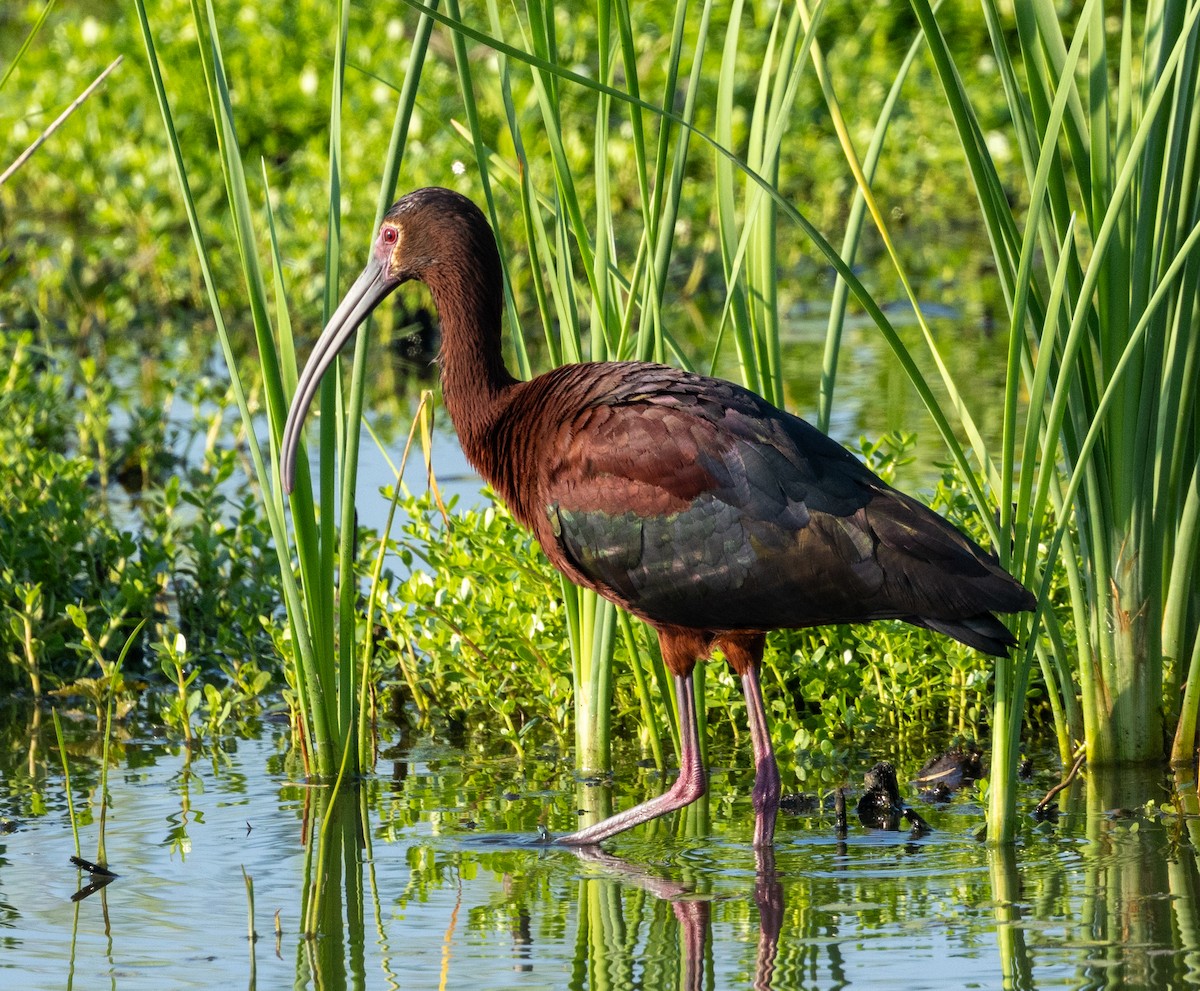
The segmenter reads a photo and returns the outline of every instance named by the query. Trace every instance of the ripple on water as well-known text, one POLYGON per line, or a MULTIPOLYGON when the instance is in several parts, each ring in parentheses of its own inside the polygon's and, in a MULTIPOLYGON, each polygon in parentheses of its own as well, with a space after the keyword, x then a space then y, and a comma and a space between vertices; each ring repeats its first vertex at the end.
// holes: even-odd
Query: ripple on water
MULTIPOLYGON (((1183 947, 1200 945, 1193 924, 1200 875, 1187 833, 1151 819, 1117 821, 1070 805, 1057 825, 1030 826, 1015 850, 1000 854, 973 839, 980 815, 967 804, 920 808, 935 830, 922 837, 853 828, 839 838, 826 814, 782 817, 774 857, 752 851, 746 803, 715 780, 712 809, 733 810, 695 835, 670 820, 613 840, 599 853, 585 854, 537 842, 539 822, 570 823, 575 807, 599 799, 595 789, 578 790, 568 769, 545 762, 486 761, 442 748, 394 753, 363 786, 364 802, 339 806, 322 935, 311 942, 298 935, 314 859, 305 833, 322 792, 282 773, 281 738, 240 739, 229 753, 200 748, 188 765, 179 746, 147 738, 126 742, 110 775, 107 859, 121 877, 81 903, 70 901, 78 886, 61 780, 48 759, 34 780, 44 811, 34 815, 13 774, 0 774, 0 800, 7 815, 19 810, 17 831, 0 838, 0 987, 204 988, 252 986, 244 871, 254 879, 256 943, 253 947, 256 987, 323 986, 432 988, 705 987, 844 988, 996 988, 1009 976, 1028 988, 1194 986, 1183 947), (277 910, 281 929, 278 954, 273 926, 277 910)), ((619 775, 613 786, 617 808, 643 797, 625 791, 659 787, 658 775, 619 775)), ((76 757, 76 804, 87 807, 83 784, 95 772, 94 758, 76 757)), ((95 855, 95 823, 83 828, 83 855, 95 855)))

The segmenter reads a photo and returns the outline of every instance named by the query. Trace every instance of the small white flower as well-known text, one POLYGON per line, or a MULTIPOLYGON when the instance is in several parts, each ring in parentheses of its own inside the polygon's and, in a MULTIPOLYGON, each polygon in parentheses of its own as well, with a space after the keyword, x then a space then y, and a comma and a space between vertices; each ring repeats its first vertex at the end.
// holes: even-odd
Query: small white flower
POLYGON ((301 92, 306 96, 314 96, 317 92, 319 80, 318 75, 314 67, 310 66, 306 66, 303 70, 300 76, 299 84, 301 92))
POLYGON ((1011 158, 1011 146, 1007 135, 998 131, 990 131, 985 136, 985 140, 989 153, 993 159, 1002 162, 1008 162, 1011 158))

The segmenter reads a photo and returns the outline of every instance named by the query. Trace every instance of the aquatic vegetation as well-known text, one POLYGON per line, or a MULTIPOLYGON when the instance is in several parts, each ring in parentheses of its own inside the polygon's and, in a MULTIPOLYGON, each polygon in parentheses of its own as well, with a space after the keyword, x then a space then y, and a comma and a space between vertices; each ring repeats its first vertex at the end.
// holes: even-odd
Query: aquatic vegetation
MULTIPOLYGON (((0 121, 0 163, 8 163, 118 52, 127 59, 71 123, 0 190, 0 320, 12 328, 54 327, 108 350, 129 336, 156 355, 167 341, 183 341, 206 357, 211 336, 205 289, 179 209, 171 162, 163 155, 151 81, 144 69, 137 21, 122 2, 102 0, 81 14, 56 4, 4 84, 0 121)), ((262 162, 289 181, 275 184, 280 244, 297 313, 319 309, 323 292, 333 31, 328 3, 259 4, 252 19, 237 23, 224 51, 247 163, 262 162)), ((393 92, 417 18, 411 9, 394 5, 353 6, 347 74, 342 89, 343 119, 353 122, 354 138, 341 148, 340 165, 348 230, 370 227, 381 156, 391 136, 393 92)), ((949 137, 939 130, 947 114, 927 71, 905 93, 876 176, 909 230, 949 230, 955 255, 980 255, 965 232, 978 228, 967 198, 943 195, 959 177, 949 137)), ((832 66, 852 67, 858 84, 840 96, 849 119, 868 119, 886 91, 897 45, 910 41, 913 14, 905 7, 876 1, 867 8, 830 5, 824 17, 832 66)), ((791 201, 807 204, 822 230, 839 225, 854 183, 844 172, 815 78, 804 72, 796 90, 796 117, 805 123, 787 134, 787 158, 806 167, 783 169, 780 186, 791 201)), ((454 126, 464 114, 453 61, 439 58, 427 64, 408 128, 422 182, 448 174, 470 149, 454 126)), ((206 241, 223 245, 230 235, 221 218, 224 185, 218 161, 205 153, 206 88, 188 85, 172 93, 176 113, 189 124, 183 138, 206 241)), ((702 288, 717 278, 709 211, 685 199, 680 205, 678 266, 702 288)), ((170 27, 157 40, 161 59, 198 83, 201 71, 189 0, 158 0, 154 14, 170 27)), ((636 29, 653 44, 638 65, 647 75, 665 70, 674 14, 671 4, 635 4, 636 29)), ((246 356, 249 320, 235 301, 242 271, 235 252, 214 252, 211 259, 224 313, 246 356)), ((970 0, 949 0, 939 9, 956 52, 977 53, 988 41, 970 0)), ((912 270, 936 279, 964 262, 949 262, 941 237, 916 236, 901 245, 912 270)), ((561 97, 572 112, 559 117, 569 155, 594 148, 596 119, 568 87, 561 97)), ((770 25, 748 15, 734 66, 741 79, 757 78, 770 25)), ((598 24, 591 14, 556 32, 568 65, 599 49, 598 24)), ((781 263, 810 284, 822 281, 821 263, 800 238, 781 244, 781 263)), ((980 111, 986 128, 1002 117, 1002 94, 987 63, 964 60, 961 70, 967 82, 984 79, 990 103, 980 111)), ((0 32, 14 44, 25 37, 49 3, 0 8, 0 32)), ((637 136, 619 122, 607 132, 613 156, 628 161, 637 136)), ((483 121, 503 120, 502 92, 481 87, 476 96, 483 121)), ((705 72, 698 80, 697 109, 702 123, 715 105, 716 76, 705 72)), ((694 156, 687 174, 702 188, 712 181, 712 163, 694 156)), ((613 195, 631 204, 633 173, 614 174, 613 195)), ((511 272, 518 299, 532 298, 528 269, 511 272)), ((594 202, 593 180, 582 170, 575 179, 583 201, 594 202)), ((400 329, 388 312, 375 318, 380 338, 400 329)), ((750 121, 739 109, 733 120, 735 143, 742 140, 750 121)), ((877 259, 881 248, 868 236, 862 249, 865 261, 877 259)), ((679 28, 692 40, 701 19, 691 16, 679 28)), ((895 279, 884 269, 881 296, 890 299, 895 279)), ((713 27, 723 29, 726 15, 716 8, 713 27)), ((547 160, 539 152, 529 157, 539 171, 547 160)), ((989 292, 983 283, 963 287, 973 294, 989 292)), ((613 235, 630 237, 622 224, 613 235)))
MULTIPOLYGON (((1195 576, 1200 545, 1200 469, 1196 391, 1200 202, 1193 177, 1200 137, 1194 113, 1200 81, 1194 60, 1200 10, 1183 2, 1166 2, 1110 20, 1101 2, 1087 1, 1066 21, 1050 2, 1014 7, 1015 36, 999 4, 984 3, 983 18, 1010 112, 1003 140, 1020 151, 1021 173, 1001 173, 975 107, 976 91, 963 83, 938 16, 926 0, 912 3, 958 134, 1005 294, 1009 341, 1003 439, 995 449, 983 443, 969 399, 970 383, 949 375, 929 334, 924 347, 950 400, 934 400, 908 348, 897 343, 895 352, 924 394, 978 503, 990 491, 999 509, 988 525, 999 558, 1038 589, 1043 606, 1015 656, 997 664, 989 814, 992 838, 1007 842, 1017 828, 1013 789, 1028 689, 1036 661, 1051 696, 1064 761, 1074 739, 1084 738, 1090 763, 1135 763, 1162 758, 1164 736, 1173 737, 1172 758, 1190 766, 1194 758, 1200 697, 1200 609, 1195 576), (1070 634, 1049 602, 1058 586, 1074 621, 1070 634), (972 441, 970 454, 957 442, 951 422, 972 441)), ((890 245, 887 221, 861 171, 854 172, 880 236, 890 245)), ((842 141, 849 164, 857 164, 852 142, 842 141)), ((892 254, 902 281, 905 265, 892 254)))
MULTIPOLYGON (((117 527, 93 484, 94 459, 70 452, 78 438, 68 426, 79 404, 69 399, 64 355, 34 345, 32 335, 26 333, 6 342, 7 386, 0 398, 0 472, 7 482, 0 491, 0 576, 0 650, 24 672, 36 694, 49 677, 51 684, 80 675, 95 654, 115 656, 129 631, 153 611, 162 587, 153 538, 144 541, 117 527), (78 644, 73 638, 79 623, 67 610, 78 609, 88 615, 85 625, 95 629, 93 643, 78 644)), ((0 679, 11 678, 12 668, 0 673, 0 679)))
MULTIPOLYGON (((109 592, 80 598, 91 634, 105 651, 139 609, 156 615, 159 640, 183 633, 198 669, 192 715, 215 728, 271 681, 269 654, 285 658, 286 698, 302 715, 297 740, 355 743, 364 761, 370 716, 355 717, 353 700, 398 672, 406 720, 451 726, 480 718, 480 701, 516 748, 538 738, 559 745, 570 713, 582 765, 604 767, 610 720, 640 710, 649 727, 638 739, 655 763, 667 764, 674 719, 652 701, 661 663, 641 627, 539 575, 537 553, 511 544, 502 517, 424 522, 424 562, 414 534, 395 542, 413 566, 380 590, 380 622, 360 611, 362 580, 383 537, 362 532, 354 519, 354 459, 367 351, 362 335, 343 437, 330 416, 322 434, 323 468, 314 481, 325 515, 306 499, 292 503, 306 576, 298 587, 261 428, 273 422, 294 370, 291 320, 335 294, 344 198, 347 229, 387 203, 403 164, 407 183, 417 181, 404 141, 421 151, 420 167, 444 178, 465 152, 496 213, 508 205, 509 318, 544 331, 514 343, 521 370, 582 356, 636 355, 736 368, 763 392, 783 394, 778 312, 829 280, 820 251, 778 231, 785 215, 740 166, 754 163, 783 197, 823 223, 841 223, 854 182, 832 175, 834 125, 813 114, 827 99, 827 83, 805 66, 817 54, 831 75, 848 66, 890 69, 898 39, 914 37, 912 16, 878 4, 865 22, 826 10, 822 48, 798 7, 739 19, 710 6, 698 20, 660 6, 616 11, 610 23, 552 24, 539 9, 497 11, 486 26, 449 22, 450 50, 430 46, 432 14, 408 20, 372 8, 345 15, 330 33, 327 9, 299 4, 288 31, 335 45, 332 73, 305 69, 301 42, 271 48, 292 72, 261 73, 261 50, 281 29, 275 9, 223 43, 219 14, 198 3, 161 8, 167 30, 153 52, 180 73, 212 85, 155 90, 167 120, 204 120, 218 136, 218 155, 192 132, 175 132, 171 162, 129 133, 128 168, 161 179, 174 168, 190 219, 186 234, 160 183, 128 194, 148 218, 129 236, 165 269, 118 306, 101 264, 89 267, 79 315, 108 328, 153 312, 152 288, 174 304, 164 326, 196 325, 182 339, 219 327, 233 391, 208 386, 220 412, 239 406, 241 450, 212 442, 229 428, 212 417, 203 456, 169 479, 156 452, 174 444, 151 395, 115 431, 106 411, 120 397, 99 364, 80 364, 77 444, 103 480, 127 472, 140 480, 138 535, 118 547, 124 569, 109 592), (384 35, 411 42, 412 59, 374 67, 396 84, 395 116, 378 114, 394 97, 347 62, 384 57, 353 40, 384 35), (697 319, 701 342, 677 336, 697 292, 717 301, 718 327, 697 319), (581 51, 603 62, 597 86, 576 72, 581 51), (329 200, 325 175, 331 135, 336 190, 372 190, 329 200), (458 545, 476 531, 496 538, 497 554, 458 545), (279 602, 310 618, 281 630, 279 602), (798 272, 794 289, 774 285, 779 269, 798 272), (469 57, 479 42, 502 54, 486 61, 469 57), (260 153, 262 181, 242 165, 260 153), (573 652, 549 647, 566 630, 573 652), (212 318, 198 314, 204 292, 212 318), (607 670, 635 674, 609 682, 607 670)), ((883 629, 869 638, 841 630, 783 641, 772 708, 796 746, 833 749, 871 729, 929 724, 966 737, 988 726, 990 669, 964 652, 883 629)), ((939 196, 935 172, 913 166, 914 128, 926 129, 939 100, 916 84, 896 89, 889 134, 872 166, 908 224, 965 213, 939 196)), ((52 613, 35 579, 12 576, 21 666, 41 671, 51 651, 36 632, 52 613)), ((947 509, 994 537, 978 486, 960 466, 947 509)), ((719 667, 702 674, 714 725, 736 726, 740 704, 719 667)), ((105 176, 81 168, 72 201, 125 217, 105 176)), ((121 37, 151 25, 121 18, 61 29, 53 44, 121 37)), ((147 81, 117 75, 106 99, 146 121, 147 81)), ((937 238, 914 232, 910 271, 948 271, 937 238)), ((967 52, 988 30, 953 3, 942 14, 967 52)), ((878 105, 889 76, 881 72, 843 99, 843 115, 878 105)), ((989 125, 1000 104, 993 70, 980 63, 966 73, 989 95, 978 111, 989 125)), ((34 311, 23 276, 0 287, 23 321, 34 311)), ((1073 725, 1069 702, 1048 689, 1065 740, 1073 725)), ((857 250, 869 259, 889 250, 865 233, 857 250)), ((48 196, 61 178, 21 187, 48 196)), ((192 672, 170 666, 171 693, 192 672)), ((20 243, 38 258, 53 238, 20 243)), ((81 237, 61 249, 94 254, 81 237)), ((331 775, 333 746, 315 764, 331 775)), ((1050 664, 1040 673, 1063 684, 1063 672, 1050 664)), ((1072 643, 1070 624, 1058 625, 1059 642, 1072 643)), ((58 272, 39 290, 53 296, 58 272)), ((404 504, 418 521, 429 509, 404 504)))
MULTIPOLYGON (((811 39, 797 5, 747 6, 731 25, 726 4, 630 5, 608 22, 503 5, 455 33, 394 5, 342 5, 339 30, 318 0, 241 9, 163 0, 154 9, 205 255, 192 251, 130 12, 117 2, 54 11, 2 87, 0 160, 118 48, 130 55, 66 140, 49 144, 0 194, 0 688, 64 692, 60 758, 72 747, 66 799, 48 761, 38 709, 0 721, 6 918, 47 909, 31 901, 67 816, 91 838, 107 806, 132 813, 152 790, 170 795, 168 808, 107 822, 107 843, 137 852, 151 873, 216 833, 215 869, 238 887, 205 886, 218 907, 201 930, 187 900, 144 904, 181 910, 170 939, 176 963, 240 939, 251 874, 261 903, 284 885, 283 930, 296 961, 258 960, 264 982, 351 980, 378 961, 388 979, 469 978, 486 947, 515 970, 552 961, 588 982, 694 987, 701 961, 722 985, 843 983, 855 963, 907 980, 912 952, 942 953, 998 984, 1185 983, 1200 881, 1193 752, 1200 677, 1195 677, 1195 421, 1194 203, 1195 10, 1167 1, 1123 20, 1092 4, 939 4, 828 5, 811 39), (620 801, 658 790, 671 746, 671 715, 654 700, 655 649, 641 625, 578 606, 502 510, 400 490, 394 534, 316 514, 330 571, 343 579, 329 642, 359 644, 344 698, 368 696, 358 724, 382 770, 329 808, 300 758, 301 720, 260 742, 266 715, 304 706, 297 641, 280 612, 293 565, 254 445, 269 433, 251 334, 265 316, 281 340, 335 291, 342 230, 366 230, 400 170, 404 184, 489 182, 509 250, 510 319, 536 329, 517 354, 526 370, 588 354, 642 352, 747 375, 799 405, 820 376, 822 419, 846 404, 836 367, 772 353, 775 314, 839 291, 823 257, 696 136, 562 73, 586 75, 670 108, 760 166, 821 231, 851 229, 841 253, 879 300, 928 299, 943 282, 965 309, 932 333, 954 381, 945 383, 922 325, 897 331, 942 406, 953 462, 929 496, 937 509, 1042 580, 1044 634, 1030 653, 1002 665, 902 626, 777 634, 764 677, 787 790, 803 812, 778 871, 787 904, 745 851, 742 694, 720 662, 699 673, 717 767, 703 844, 689 844, 687 821, 626 841, 652 872, 492 846, 481 833, 573 828, 577 808, 611 795, 612 781, 571 776, 572 727, 600 705, 621 760, 639 765, 620 801), (1120 722, 1098 688, 1132 675, 1133 723, 1158 747, 1160 715, 1188 763, 1172 783, 1091 767, 1058 796, 1058 820, 1009 818, 1021 845, 986 849, 969 838, 988 805, 995 839, 1015 806, 1013 749, 1052 731, 1061 760, 1085 737, 1097 758, 1116 750, 1120 722), (930 838, 833 837, 827 796, 884 757, 910 775, 944 741, 982 742, 991 731, 998 763, 949 807, 929 810, 930 838), (214 319, 230 329, 229 367, 249 376, 240 428, 223 371, 212 378, 214 319), (994 262, 972 240, 981 222, 963 184, 957 125, 997 252, 994 262), (234 131, 234 157, 263 168, 231 188, 211 145, 234 131), (243 292, 244 245, 265 234, 256 264, 270 257, 269 290, 243 292), (1010 405, 998 416, 975 407, 982 381, 1008 373, 1010 405), (202 58, 223 56, 229 108, 211 110, 202 58), (612 657, 611 698, 593 695, 581 656, 612 657), (857 156, 879 212, 864 224, 843 139, 857 156), (994 321, 1016 341, 1007 370, 980 344, 994 321), (296 843, 262 842, 261 821, 296 816, 296 843), (417 94, 394 99, 418 77, 396 53, 429 47, 417 94), (1121 668, 1136 641, 1160 645, 1161 661, 1121 668), (394 125, 411 152, 381 169, 394 125), (717 72, 703 59, 724 41, 730 62, 717 72), (1152 538, 1136 561, 1125 559, 1137 534, 1152 538), (792 937, 772 943, 772 918, 792 937), (211 264, 211 309, 200 261, 211 264)), ((76 944, 42 924, 9 957, 113 970, 122 940, 76 944)), ((407 423, 412 391, 386 367, 370 407, 407 423)), ((880 438, 863 451, 881 473, 902 466, 913 438, 880 438)), ((21 38, 42 4, 0 5, 0 38, 21 38)), ((347 520, 356 499, 330 472, 320 500, 347 520)), ((376 315, 375 348, 413 317, 389 309, 376 315)), ((1058 782, 1053 755, 1038 753, 1041 778, 1019 800, 1058 782)), ((830 335, 830 351, 845 360, 855 341, 830 335)), ((336 462, 348 439, 331 436, 322 458, 336 462)))
POLYGON ((566 617, 559 580, 531 537, 497 504, 480 510, 449 507, 445 517, 430 493, 401 501, 404 521, 388 549, 404 568, 381 597, 378 622, 389 662, 401 672, 401 709, 409 708, 424 723, 443 726, 485 724, 522 752, 526 737, 565 746, 572 708, 570 654, 564 649, 566 617))
MULTIPOLYGON (((165 657, 145 652, 182 634, 186 640, 186 704, 197 732, 231 731, 230 714, 246 717, 280 679, 273 659, 278 599, 266 524, 249 492, 236 483, 242 474, 235 451, 212 448, 200 463, 138 492, 139 531, 116 532, 92 484, 87 459, 55 458, 51 492, 62 516, 28 515, 23 530, 7 529, 13 559, 30 569, 44 552, 53 608, 31 590, 9 606, 27 614, 36 658, 44 658, 49 686, 64 686, 104 707, 102 693, 128 617, 152 616, 157 625, 136 650, 125 672, 157 673, 165 657), (124 547, 125 560, 89 598, 65 581, 76 561, 87 525, 93 539, 124 547), (64 601, 73 587, 80 602, 64 601)), ((548 744, 567 750, 573 702, 570 653, 563 647, 566 616, 560 583, 532 542, 498 507, 442 512, 431 494, 405 495, 400 505, 402 526, 389 545, 391 577, 379 604, 373 686, 400 685, 403 720, 451 736, 482 722, 497 726, 516 749, 548 744)), ((988 671, 977 658, 962 676, 975 686, 961 718, 946 716, 937 665, 909 664, 902 659, 940 649, 897 640, 884 628, 873 641, 846 630, 779 640, 785 656, 768 676, 778 681, 772 705, 782 736, 796 750, 836 751, 881 728, 946 726, 961 734, 979 733, 987 714, 981 695, 988 671), (895 671, 863 679, 863 656, 890 660, 895 671)), ((623 639, 617 645, 612 713, 623 734, 652 756, 670 749, 669 713, 657 710, 660 739, 635 726, 642 703, 623 639)), ((736 739, 742 719, 740 694, 718 664, 706 678, 711 724, 723 738, 736 739)), ((12 376, 30 402, 8 405, 31 422, 73 409, 48 376, 49 398, 30 399, 27 352, 13 352, 12 376)), ((909 440, 893 439, 870 444, 869 460, 885 476, 906 460, 909 440)), ((178 674, 171 661, 166 702, 147 701, 181 732, 178 674)), ((44 451, 15 443, 5 448, 16 480, 44 451)), ((361 530, 356 571, 365 573, 377 550, 380 534, 361 530)), ((639 624, 630 629, 645 656, 655 649, 639 624)), ((35 507, 39 502, 14 485, 12 506, 35 507)), ((74 443, 65 423, 55 442, 66 448, 74 443)), ((215 411, 191 428, 204 436, 215 411)), ((139 695, 120 693, 129 707, 139 695)))
MULTIPOLYGON (((112 665, 133 631, 148 620, 184 633, 208 692, 260 695, 273 677, 249 660, 273 651, 268 627, 278 610, 277 580, 264 564, 273 552, 267 531, 240 472, 236 450, 211 446, 196 465, 165 474, 190 433, 207 434, 213 418, 222 421, 222 406, 182 428, 167 426, 170 392, 161 391, 133 404, 130 396, 117 397, 92 369, 67 370, 77 365, 64 351, 23 332, 4 341, 5 388, 0 394, 0 471, 6 479, 0 502, 0 651, 11 663, 0 669, 0 684, 25 684, 37 694, 70 686, 85 696, 112 676, 112 665)), ((146 674, 151 631, 130 645, 129 673, 146 674)), ((168 390, 175 380, 168 375, 158 388, 168 390)))

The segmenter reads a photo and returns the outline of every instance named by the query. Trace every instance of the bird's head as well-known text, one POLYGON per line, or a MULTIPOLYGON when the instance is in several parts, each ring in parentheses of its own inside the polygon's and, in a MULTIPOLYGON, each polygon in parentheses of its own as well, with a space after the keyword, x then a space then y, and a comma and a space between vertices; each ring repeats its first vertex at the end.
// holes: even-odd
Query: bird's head
POLYGON ((281 450, 281 477, 285 492, 292 492, 301 426, 325 372, 372 311, 398 286, 413 279, 427 283, 442 306, 449 291, 458 296, 471 291, 494 295, 499 275, 499 258, 492 232, 483 215, 471 200, 453 191, 440 188, 424 188, 405 195, 389 209, 378 229, 366 267, 344 296, 317 340, 298 382, 285 425, 281 450))

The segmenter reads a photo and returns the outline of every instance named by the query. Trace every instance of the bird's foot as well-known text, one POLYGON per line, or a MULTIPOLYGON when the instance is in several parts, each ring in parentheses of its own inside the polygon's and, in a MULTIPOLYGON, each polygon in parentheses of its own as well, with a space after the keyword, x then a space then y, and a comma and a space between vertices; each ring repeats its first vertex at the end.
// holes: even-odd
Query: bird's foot
POLYGON ((687 806, 703 795, 706 789, 706 774, 698 764, 694 764, 683 772, 668 791, 655 798, 570 834, 558 837, 553 842, 560 845, 577 846, 590 846, 626 830, 687 806))
POLYGON ((755 812, 755 823, 753 845, 757 850, 772 847, 781 793, 781 781, 774 755, 768 755, 758 761, 755 782, 752 793, 752 801, 755 812))

